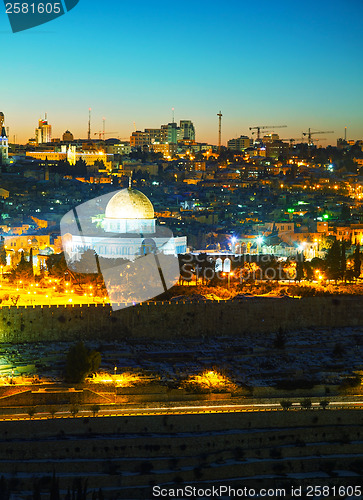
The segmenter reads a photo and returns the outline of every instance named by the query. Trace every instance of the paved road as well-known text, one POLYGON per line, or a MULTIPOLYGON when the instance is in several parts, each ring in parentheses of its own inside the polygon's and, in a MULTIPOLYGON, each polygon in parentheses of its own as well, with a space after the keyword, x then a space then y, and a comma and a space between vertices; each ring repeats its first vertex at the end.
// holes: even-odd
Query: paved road
MULTIPOLYGON (((122 416, 168 415, 204 414, 221 413, 260 412, 284 411, 279 403, 264 403, 262 404, 233 404, 215 405, 211 406, 207 405, 183 406, 178 405, 165 407, 131 408, 120 407, 116 408, 100 409, 97 415, 99 417, 122 416)), ((328 409, 332 410, 351 409, 363 410, 363 400, 358 401, 330 401, 328 409)), ((61 418, 88 417, 93 416, 92 410, 82 410, 73 416, 70 410, 55 412, 54 418, 61 418)), ((18 413, 14 413, 0 416, 0 420, 30 420, 30 416, 21 409, 18 413)), ((32 418, 33 420, 46 419, 52 418, 49 412, 38 412, 32 418)), ((299 402, 293 402, 291 408, 287 411, 304 411, 299 402)), ((319 402, 312 402, 312 410, 321 409, 319 402)))

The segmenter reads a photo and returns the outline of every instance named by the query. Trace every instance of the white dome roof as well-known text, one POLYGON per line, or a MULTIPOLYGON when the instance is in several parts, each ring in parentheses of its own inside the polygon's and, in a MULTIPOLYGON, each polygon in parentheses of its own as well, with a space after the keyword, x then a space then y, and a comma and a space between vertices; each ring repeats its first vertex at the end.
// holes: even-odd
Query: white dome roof
POLYGON ((128 189, 124 189, 118 192, 111 198, 106 207, 105 216, 108 219, 154 219, 154 210, 151 201, 142 193, 140 191, 129 188, 128 189))

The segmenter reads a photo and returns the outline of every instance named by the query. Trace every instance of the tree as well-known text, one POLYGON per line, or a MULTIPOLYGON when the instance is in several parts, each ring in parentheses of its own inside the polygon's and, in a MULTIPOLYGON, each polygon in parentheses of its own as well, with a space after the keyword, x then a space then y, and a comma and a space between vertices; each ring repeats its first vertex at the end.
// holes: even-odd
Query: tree
POLYGON ((284 349, 286 344, 286 336, 281 326, 276 334, 274 341, 274 348, 280 349, 284 349))
POLYGON ((341 252, 340 245, 339 241, 335 240, 332 245, 328 251, 326 258, 327 271, 329 279, 334 279, 336 282, 341 275, 341 252))
POLYGON ((328 400, 321 400, 319 404, 321 408, 325 410, 328 406, 330 404, 328 400))
POLYGON ((34 273, 33 270, 33 248, 30 248, 29 257, 29 273, 31 273, 32 277, 34 273))
POLYGON ((60 480, 56 479, 55 473, 53 473, 52 481, 51 483, 49 500, 60 500, 59 485, 59 481, 60 480))
POLYGON ((35 481, 33 485, 33 493, 32 500, 41 500, 41 490, 39 481, 35 481))
POLYGON ((20 279, 29 280, 33 278, 33 268, 32 263, 29 262, 25 260, 24 250, 23 252, 22 250, 21 253, 20 260, 16 267, 13 271, 12 273, 13 279, 20 279))
POLYGON ((97 415, 100 410, 100 406, 97 404, 96 404, 92 406, 91 409, 92 412, 94 417, 97 415))
POLYGON ((348 222, 351 216, 350 209, 349 205, 345 204, 343 204, 341 208, 341 212, 340 216, 341 218, 344 222, 348 222))
POLYGON ((29 407, 27 410, 27 414, 28 414, 30 418, 32 418, 36 412, 36 411, 35 407, 29 407))
POLYGON ((6 257, 6 252, 4 244, 4 239, 5 238, 1 237, 0 246, 0 266, 6 266, 7 262, 6 257))
POLYGON ((283 410, 287 411, 292 406, 292 402, 288 400, 282 400, 280 403, 280 404, 283 409, 283 410))
POLYGON ((70 409, 70 411, 73 417, 77 417, 76 416, 79 412, 79 407, 76 405, 72 405, 70 409))
POLYGON ((85 346, 83 342, 80 342, 70 348, 67 355, 65 374, 66 381, 72 383, 82 383, 88 375, 97 371, 101 361, 101 354, 96 351, 91 351, 85 346))
POLYGON ((89 352, 90 374, 91 373, 97 373, 98 370, 101 363, 101 353, 95 350, 93 350, 89 352))
POLYGON ((342 343, 338 342, 337 342, 334 347, 332 354, 333 357, 336 358, 342 358, 345 353, 345 349, 342 343))
POLYGON ((310 399, 307 398, 307 399, 302 400, 300 403, 301 407, 305 409, 310 409, 312 407, 312 403, 310 399))
POLYGON ((297 254, 296 265, 296 272, 295 281, 299 281, 300 282, 304 277, 304 259, 303 254, 297 254))
POLYGON ((342 280, 345 276, 346 272, 346 244, 344 240, 343 239, 341 246, 341 274, 342 280))
POLYGON ((57 413, 57 408, 53 407, 49 407, 48 411, 52 418, 55 418, 55 414, 57 413))
POLYGON ((310 262, 305 262, 303 263, 305 274, 306 272, 306 278, 308 281, 312 281, 314 278, 314 273, 310 262))
POLYGON ((64 252, 60 252, 62 253, 49 255, 47 259, 47 267, 50 275, 52 276, 59 277, 63 277, 68 268, 67 269, 67 264, 65 259, 64 252))
POLYGON ((361 271, 361 266, 360 249, 360 245, 361 244, 357 243, 354 254, 354 277, 358 279, 360 277, 361 271))

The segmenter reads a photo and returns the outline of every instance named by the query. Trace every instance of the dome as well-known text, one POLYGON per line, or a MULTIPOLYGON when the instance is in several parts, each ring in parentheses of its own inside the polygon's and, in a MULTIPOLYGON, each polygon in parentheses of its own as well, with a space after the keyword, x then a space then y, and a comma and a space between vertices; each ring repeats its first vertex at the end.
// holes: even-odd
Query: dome
POLYGON ((111 198, 106 207, 105 216, 108 219, 154 219, 154 210, 151 201, 142 193, 140 191, 128 188, 130 189, 124 189, 118 192, 111 198))

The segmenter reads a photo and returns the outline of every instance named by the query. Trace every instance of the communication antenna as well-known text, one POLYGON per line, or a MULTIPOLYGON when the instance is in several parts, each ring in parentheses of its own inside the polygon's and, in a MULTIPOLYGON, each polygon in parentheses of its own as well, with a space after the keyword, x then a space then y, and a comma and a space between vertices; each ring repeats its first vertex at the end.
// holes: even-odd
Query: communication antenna
POLYGON ((174 111, 174 107, 172 107, 172 122, 173 124, 175 120, 174 111))
POLYGON ((89 112, 88 129, 88 140, 91 140, 91 108, 89 108, 89 112))
POLYGON ((223 115, 222 114, 220 110, 219 113, 217 115, 219 118, 219 132, 218 147, 218 151, 220 154, 221 148, 221 136, 222 118, 223 115))

